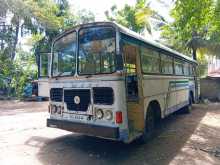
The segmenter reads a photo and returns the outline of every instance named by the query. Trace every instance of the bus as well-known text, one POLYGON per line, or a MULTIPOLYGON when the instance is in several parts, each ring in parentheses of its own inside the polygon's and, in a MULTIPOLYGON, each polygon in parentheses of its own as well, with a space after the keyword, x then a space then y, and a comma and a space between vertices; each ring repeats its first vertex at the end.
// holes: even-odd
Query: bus
POLYGON ((62 33, 52 42, 51 73, 49 82, 50 90, 50 94, 49 109, 50 115, 47 120, 47 126, 53 128, 57 128, 73 132, 129 143, 136 139, 140 139, 144 142, 151 138, 155 132, 155 125, 162 119, 174 112, 179 110, 189 113, 193 104, 199 99, 199 82, 196 76, 196 71, 197 63, 192 59, 157 42, 147 39, 136 33, 120 25, 113 22, 95 22, 86 24, 79 25, 62 33))

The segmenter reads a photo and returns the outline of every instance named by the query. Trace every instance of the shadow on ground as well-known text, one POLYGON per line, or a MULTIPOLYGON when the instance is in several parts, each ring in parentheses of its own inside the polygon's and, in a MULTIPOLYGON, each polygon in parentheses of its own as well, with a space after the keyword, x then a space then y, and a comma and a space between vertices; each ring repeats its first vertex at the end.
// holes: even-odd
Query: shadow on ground
POLYGON ((207 111, 201 108, 195 107, 191 115, 172 115, 161 122, 161 126, 157 132, 157 136, 146 144, 140 144, 136 142, 128 145, 119 142, 115 142, 107 140, 73 134, 68 135, 59 137, 54 139, 46 139, 42 137, 33 137, 27 141, 26 145, 35 145, 40 148, 37 156, 40 161, 45 165, 50 164, 60 164, 64 165, 73 164, 78 164, 82 165, 87 164, 115 164, 113 165, 122 164, 145 164, 156 165, 161 164, 165 165, 170 163, 174 158, 181 150, 181 149, 194 132, 201 120, 205 115, 207 111))

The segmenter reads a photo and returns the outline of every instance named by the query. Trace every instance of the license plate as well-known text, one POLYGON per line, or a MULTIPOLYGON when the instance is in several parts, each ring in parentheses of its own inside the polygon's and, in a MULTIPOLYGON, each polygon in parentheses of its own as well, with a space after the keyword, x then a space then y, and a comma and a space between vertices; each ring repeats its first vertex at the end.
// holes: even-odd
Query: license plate
POLYGON ((76 120, 86 120, 87 118, 87 116, 83 115, 73 114, 69 114, 71 119, 76 120))

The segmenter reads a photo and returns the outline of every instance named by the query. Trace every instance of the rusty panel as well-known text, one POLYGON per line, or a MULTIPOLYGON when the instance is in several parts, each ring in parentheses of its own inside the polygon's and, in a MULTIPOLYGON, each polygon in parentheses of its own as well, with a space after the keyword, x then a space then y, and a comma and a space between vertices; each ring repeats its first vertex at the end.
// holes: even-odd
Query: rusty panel
POLYGON ((135 130, 139 131, 143 131, 144 129, 144 110, 143 112, 141 104, 136 103, 128 102, 128 113, 129 127, 131 130, 131 131, 135 130))

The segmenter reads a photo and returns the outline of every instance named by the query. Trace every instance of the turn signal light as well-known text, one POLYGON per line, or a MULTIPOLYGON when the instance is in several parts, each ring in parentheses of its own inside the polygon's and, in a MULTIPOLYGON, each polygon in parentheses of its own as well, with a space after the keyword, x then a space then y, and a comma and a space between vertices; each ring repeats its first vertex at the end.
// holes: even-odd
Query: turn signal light
POLYGON ((121 111, 117 112, 116 113, 116 122, 117 124, 121 124, 123 122, 122 113, 121 111))
POLYGON ((62 110, 61 106, 58 106, 57 109, 57 113, 60 114, 61 114, 62 110))

